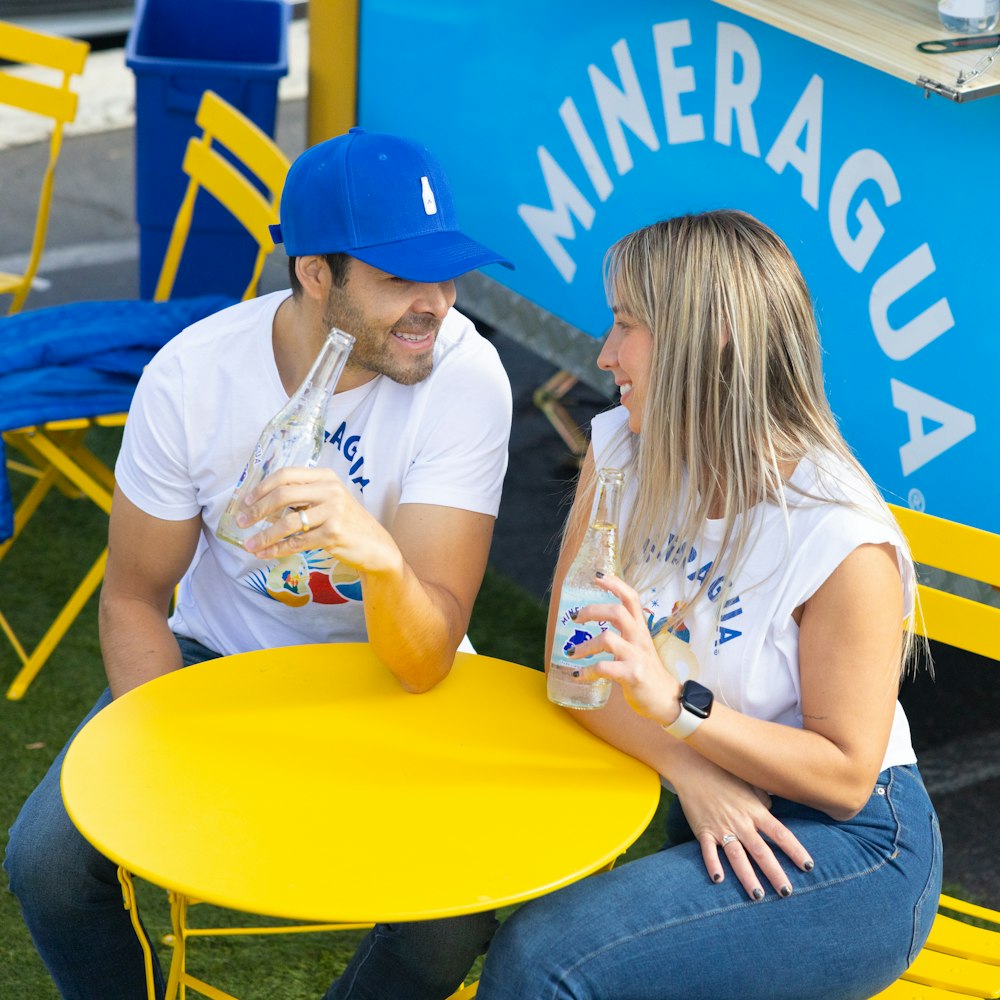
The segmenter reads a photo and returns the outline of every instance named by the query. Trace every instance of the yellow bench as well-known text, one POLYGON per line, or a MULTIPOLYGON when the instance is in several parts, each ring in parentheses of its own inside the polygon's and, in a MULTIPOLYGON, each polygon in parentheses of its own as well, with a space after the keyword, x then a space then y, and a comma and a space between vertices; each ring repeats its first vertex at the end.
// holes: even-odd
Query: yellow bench
MULTIPOLYGON (((944 894, 928 940, 907 973, 872 1000, 954 1000, 958 997, 1000 998, 1000 913, 944 894), (976 926, 948 914, 955 914, 987 923, 988 927, 976 926)), ((1000 588, 1000 535, 902 508, 891 507, 918 563, 1000 588)), ((916 624, 917 631, 931 639, 996 660, 1000 659, 1000 609, 922 583, 919 588, 921 609, 916 624)))

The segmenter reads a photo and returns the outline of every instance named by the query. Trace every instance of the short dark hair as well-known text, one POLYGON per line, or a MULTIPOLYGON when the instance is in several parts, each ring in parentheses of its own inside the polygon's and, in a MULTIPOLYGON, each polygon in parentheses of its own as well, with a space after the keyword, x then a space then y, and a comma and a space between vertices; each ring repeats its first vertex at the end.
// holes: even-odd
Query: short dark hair
MULTIPOLYGON (((350 257, 347 253, 340 252, 321 255, 330 269, 333 285, 341 289, 346 283, 350 257)), ((294 296, 298 296, 302 290, 301 284, 296 273, 296 265, 297 257, 288 257, 288 265, 290 286, 294 296)))

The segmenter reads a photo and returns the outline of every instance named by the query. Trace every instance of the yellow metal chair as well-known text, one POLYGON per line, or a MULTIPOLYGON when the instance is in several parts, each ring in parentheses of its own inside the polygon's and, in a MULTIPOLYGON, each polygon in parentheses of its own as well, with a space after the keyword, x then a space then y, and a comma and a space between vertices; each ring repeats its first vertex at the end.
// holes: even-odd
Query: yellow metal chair
MULTIPOLYGON (((959 997, 1000 998, 1000 912, 944 894, 928 940, 907 973, 872 1000, 955 1000, 959 997), (990 926, 976 926, 947 914, 973 918, 990 926)), ((1000 535, 897 507, 891 508, 907 538, 917 563, 1000 587, 1000 535)), ((921 608, 915 628, 928 638, 1000 661, 1000 609, 923 584, 919 588, 921 608)))
POLYGON ((72 80, 82 72, 89 53, 89 45, 84 42, 31 30, 0 20, 0 59, 15 64, 38 67, 60 80, 50 83, 20 75, 9 67, 0 67, 0 103, 53 120, 53 128, 50 135, 48 164, 43 172, 32 242, 24 272, 20 274, 0 272, 0 294, 13 294, 9 312, 14 313, 21 309, 31 287, 44 248, 56 167, 61 150, 64 125, 73 121, 77 113, 78 97, 70 88, 72 80))
MULTIPOLYGON (((195 118, 203 134, 190 139, 182 166, 190 181, 177 214, 153 302, 76 303, 0 319, 0 347, 17 340, 20 327, 36 328, 50 318, 71 323, 74 343, 87 345, 88 334, 105 335, 108 324, 152 328, 185 313, 187 323, 201 316, 188 315, 169 300, 191 224, 196 197, 202 189, 219 200, 255 238, 259 248, 243 299, 254 296, 265 258, 274 248, 267 226, 278 221, 278 205, 289 161, 277 145, 250 120, 214 93, 206 91, 195 118), (251 171, 265 188, 264 194, 219 149, 251 171)), ((13 515, 13 534, 0 544, 1 561, 54 486, 77 491, 109 514, 114 481, 111 469, 88 448, 83 438, 91 427, 123 426, 126 414, 119 411, 76 416, 5 430, 2 439, 28 461, 11 463, 13 469, 36 478, 13 515)), ((9 699, 19 700, 102 580, 107 553, 105 548, 32 652, 27 651, 8 619, 0 612, 0 626, 23 665, 6 692, 9 699)), ((223 297, 204 297, 206 312, 227 304, 223 297)), ((166 329, 165 340, 180 330, 166 329)))

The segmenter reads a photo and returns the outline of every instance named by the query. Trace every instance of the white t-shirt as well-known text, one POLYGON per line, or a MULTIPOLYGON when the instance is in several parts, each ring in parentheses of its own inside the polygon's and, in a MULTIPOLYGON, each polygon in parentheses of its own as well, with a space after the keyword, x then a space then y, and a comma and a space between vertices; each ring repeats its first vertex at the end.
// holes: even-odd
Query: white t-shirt
MULTIPOLYGON (((201 536, 192 563, 181 581, 176 608, 170 622, 172 629, 224 654, 315 642, 364 641, 367 637, 358 573, 317 550, 264 562, 213 534, 264 425, 288 400, 274 360, 271 324, 287 290, 240 303, 193 325, 169 342, 147 366, 133 399, 116 468, 117 483, 128 499, 149 515, 170 521, 202 516, 201 536)), ((319 462, 334 470, 373 517, 388 526, 399 504, 417 503, 452 507, 496 516, 505 472, 512 406, 509 382, 496 352, 466 317, 451 309, 437 334, 432 375, 416 385, 403 386, 382 375, 350 391, 333 394, 327 413, 327 441, 319 462)))
MULTIPOLYGON (((803 724, 798 649, 798 627, 791 613, 811 597, 852 550, 865 543, 903 544, 897 527, 880 509, 865 482, 840 459, 829 458, 822 473, 808 457, 798 464, 787 491, 788 523, 777 503, 760 504, 744 515, 754 520, 749 549, 733 580, 713 570, 722 538, 723 521, 707 520, 695 545, 680 543, 665 510, 662 535, 647 546, 647 559, 663 564, 663 574, 652 573, 640 596, 660 654, 682 681, 692 677, 712 690, 721 703, 753 717, 801 728, 803 724), (672 635, 662 626, 677 606, 691 599, 707 576, 710 587, 687 611, 672 635)), ((630 452, 625 434, 628 412, 619 406, 592 421, 592 439, 597 466, 626 467, 630 452)), ((907 720, 898 701, 882 768, 915 762, 907 720)), ((635 498, 635 484, 626 473, 621 524, 626 526, 635 498)), ((915 584, 907 564, 899 560, 908 593, 915 584)))

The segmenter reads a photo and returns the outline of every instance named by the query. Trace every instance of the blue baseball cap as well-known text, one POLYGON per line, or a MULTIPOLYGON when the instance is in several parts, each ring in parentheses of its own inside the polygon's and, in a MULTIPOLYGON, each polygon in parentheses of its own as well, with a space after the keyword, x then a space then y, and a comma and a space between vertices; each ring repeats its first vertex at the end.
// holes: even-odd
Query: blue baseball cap
POLYGON ((385 272, 409 281, 442 282, 492 262, 514 268, 507 259, 460 232, 448 183, 440 164, 424 147, 408 139, 355 127, 344 135, 337 136, 309 148, 293 162, 286 179, 280 204, 280 225, 269 226, 275 244, 283 243, 289 257, 343 252, 385 272))

